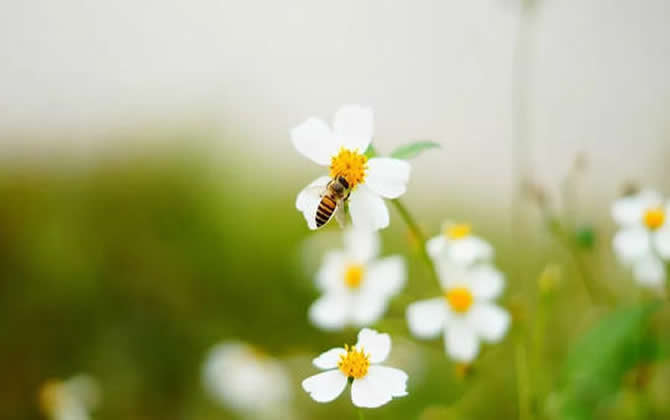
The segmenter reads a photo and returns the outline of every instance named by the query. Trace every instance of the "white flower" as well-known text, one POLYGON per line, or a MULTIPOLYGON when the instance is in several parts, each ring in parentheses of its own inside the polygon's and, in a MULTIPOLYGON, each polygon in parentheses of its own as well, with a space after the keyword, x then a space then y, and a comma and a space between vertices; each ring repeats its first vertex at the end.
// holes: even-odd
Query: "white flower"
POLYGON ((332 401, 342 393, 349 380, 352 380, 351 395, 353 404, 359 407, 375 408, 386 404, 394 397, 401 397, 407 395, 406 386, 407 374, 401 370, 379 365, 389 355, 391 348, 391 340, 389 334, 381 334, 374 330, 364 329, 359 332, 357 344, 352 347, 334 348, 323 353, 312 362, 318 368, 326 371, 307 378, 302 383, 303 388, 315 401, 323 403, 332 401))
POLYGON ((46 416, 53 420, 87 420, 90 418, 89 413, 97 407, 99 403, 101 394, 99 386, 96 380, 90 376, 85 374, 79 374, 65 381, 55 380, 50 380, 43 384, 40 390, 40 405, 46 416))
POLYGON ((349 229, 344 232, 345 250, 332 251, 326 254, 321 268, 316 277, 317 286, 323 291, 323 295, 313 303, 308 312, 310 320, 318 327, 329 330, 340 329, 349 324, 360 327, 370 325, 380 318, 386 310, 388 301, 391 297, 402 289, 405 283, 405 265, 402 257, 397 256, 375 259, 379 252, 379 237, 377 232, 357 229, 349 229))
POLYGON ((494 252, 493 248, 488 242, 481 238, 471 234, 471 226, 468 224, 459 224, 451 222, 447 222, 443 225, 442 234, 429 239, 426 245, 428 254, 435 260, 443 260, 459 264, 469 265, 479 261, 487 261, 493 258, 494 252))
POLYGON ((293 129, 291 133, 292 142, 299 152, 316 163, 329 168, 329 175, 318 178, 298 194, 296 202, 297 209, 302 212, 310 229, 317 229, 316 216, 321 194, 330 180, 337 176, 344 177, 352 190, 348 200, 352 223, 357 227, 375 230, 385 228, 389 223, 389 212, 382 198, 396 199, 405 193, 410 174, 410 165, 406 161, 384 157, 367 159, 364 154, 373 137, 373 113, 371 109, 355 105, 347 105, 340 108, 335 114, 332 131, 322 119, 311 118, 293 129))
POLYGON ((481 340, 493 343, 501 340, 506 333, 510 324, 510 317, 508 313, 493 302, 501 293, 504 287, 504 275, 489 264, 479 264, 472 266, 465 266, 457 264, 444 263, 438 265, 441 283, 444 290, 444 296, 416 302, 409 305, 406 314, 410 331, 417 337, 427 339, 435 338, 443 333, 446 353, 459 362, 470 362, 477 356, 481 340))
POLYGON ((291 382, 287 371, 281 363, 272 357, 260 353, 249 345, 238 342, 224 342, 212 347, 203 365, 202 377, 203 385, 210 395, 222 404, 240 412, 254 414, 254 416, 271 417, 271 413, 281 408, 291 397, 291 382))
POLYGON ((613 239, 613 247, 616 255, 625 264, 632 267, 634 276, 640 284, 652 287, 658 287, 662 285, 666 275, 665 267, 662 260, 670 260, 670 223, 668 219, 670 215, 670 201, 664 201, 660 194, 651 190, 644 190, 639 193, 621 198, 615 201, 612 207, 612 215, 615 221, 621 228, 615 235, 613 239))

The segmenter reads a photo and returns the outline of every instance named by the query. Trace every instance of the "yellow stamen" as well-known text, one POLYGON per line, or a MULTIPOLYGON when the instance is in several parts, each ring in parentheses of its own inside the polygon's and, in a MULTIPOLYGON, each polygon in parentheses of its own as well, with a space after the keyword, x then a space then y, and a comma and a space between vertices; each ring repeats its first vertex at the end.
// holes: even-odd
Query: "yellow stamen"
POLYGON ((348 347, 350 346, 345 345, 346 354, 340 355, 340 360, 338 363, 338 368, 348 377, 358 379, 366 376, 370 365, 369 358, 369 354, 365 354, 364 349, 360 348, 360 352, 355 346, 348 347))
POLYGON ((39 404, 42 411, 46 416, 50 416, 57 411, 61 403, 63 389, 62 382, 54 379, 50 379, 41 385, 39 392, 39 404))
POLYGON ((644 215, 644 222, 647 227, 652 230, 655 230, 659 228, 664 224, 665 220, 665 214, 663 208, 653 208, 647 209, 644 215))
POLYGON ((467 288, 461 287, 456 287, 458 288, 453 288, 445 292, 445 296, 452 310, 456 312, 463 313, 469 309, 473 302, 473 297, 471 293, 467 288))
POLYGON ((471 225, 466 223, 461 224, 451 224, 444 228, 444 233, 447 238, 451 240, 456 240, 464 238, 471 234, 471 225))
POLYGON ((352 189, 357 185, 364 182, 367 168, 367 157, 356 150, 351 151, 342 147, 337 156, 335 156, 331 159, 330 172, 331 177, 341 176, 345 178, 352 189))
POLYGON ((347 286, 352 289, 355 289, 359 287, 363 279, 364 275, 364 266, 360 264, 349 264, 345 270, 344 277, 344 281, 347 286))

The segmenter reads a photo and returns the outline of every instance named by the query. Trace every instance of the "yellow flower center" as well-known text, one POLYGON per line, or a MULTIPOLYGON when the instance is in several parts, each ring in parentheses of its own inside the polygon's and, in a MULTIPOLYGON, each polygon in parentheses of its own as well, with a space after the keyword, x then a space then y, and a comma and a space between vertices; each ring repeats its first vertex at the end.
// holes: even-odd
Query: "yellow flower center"
POLYGON ((355 289, 359 287, 363 279, 364 273, 364 266, 360 264, 349 264, 345 270, 344 277, 344 281, 347 286, 352 289, 355 289))
POLYGON ((58 409, 61 403, 63 387, 61 382, 53 379, 52 379, 45 382, 41 387, 39 393, 39 402, 41 410, 45 415, 50 416, 58 409))
POLYGON ((461 224, 450 224, 444 229, 444 233, 447 238, 452 240, 456 240, 464 238, 471 234, 471 225, 466 223, 461 224))
POLYGON ((332 158, 330 168, 330 176, 333 178, 340 176, 345 178, 352 189, 357 185, 364 182, 367 168, 367 157, 356 150, 351 151, 342 147, 337 155, 332 158))
POLYGON ((453 288, 445 292, 445 297, 451 308, 453 311, 461 313, 465 313, 473 303, 473 297, 471 293, 467 288, 461 287, 456 287, 458 288, 453 288))
POLYGON ((340 360, 338 363, 338 367, 342 373, 344 373, 347 377, 359 379, 363 377, 367 374, 370 365, 369 358, 369 354, 365 354, 363 349, 357 350, 355 346, 348 347, 350 346, 345 345, 346 354, 340 355, 340 360))
POLYGON ((662 208, 656 207, 658 208, 653 208, 647 209, 644 215, 644 222, 647 227, 652 230, 655 230, 659 228, 664 224, 665 220, 665 214, 662 208))

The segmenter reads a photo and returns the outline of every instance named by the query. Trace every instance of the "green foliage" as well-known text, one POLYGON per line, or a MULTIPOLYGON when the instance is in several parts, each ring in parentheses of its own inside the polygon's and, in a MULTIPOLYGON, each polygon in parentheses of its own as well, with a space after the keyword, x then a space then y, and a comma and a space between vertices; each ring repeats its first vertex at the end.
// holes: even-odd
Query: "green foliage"
POLYGON ((413 142, 400 146, 393 151, 389 156, 398 159, 411 159, 416 157, 424 151, 430 149, 439 148, 440 146, 439 144, 433 141, 413 141, 413 142))
POLYGON ((587 420, 592 418, 597 405, 613 395, 618 389, 626 372, 639 364, 658 357, 658 343, 650 333, 648 326, 651 315, 662 305, 657 302, 651 302, 616 310, 601 320, 575 343, 568 355, 563 368, 562 399, 562 418, 569 420, 587 420))
POLYGON ((578 227, 575 233, 575 239, 580 247, 586 249, 592 249, 595 243, 596 238, 596 234, 592 226, 588 225, 578 227))

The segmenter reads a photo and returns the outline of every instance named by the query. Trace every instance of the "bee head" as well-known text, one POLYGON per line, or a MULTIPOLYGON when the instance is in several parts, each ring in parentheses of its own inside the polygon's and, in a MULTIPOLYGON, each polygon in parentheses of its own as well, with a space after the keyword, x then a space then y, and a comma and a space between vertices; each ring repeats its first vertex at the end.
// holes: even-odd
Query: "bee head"
POLYGON ((347 189, 349 188, 349 184, 347 180, 343 176, 339 176, 338 178, 338 182, 343 185, 345 189, 347 189))

